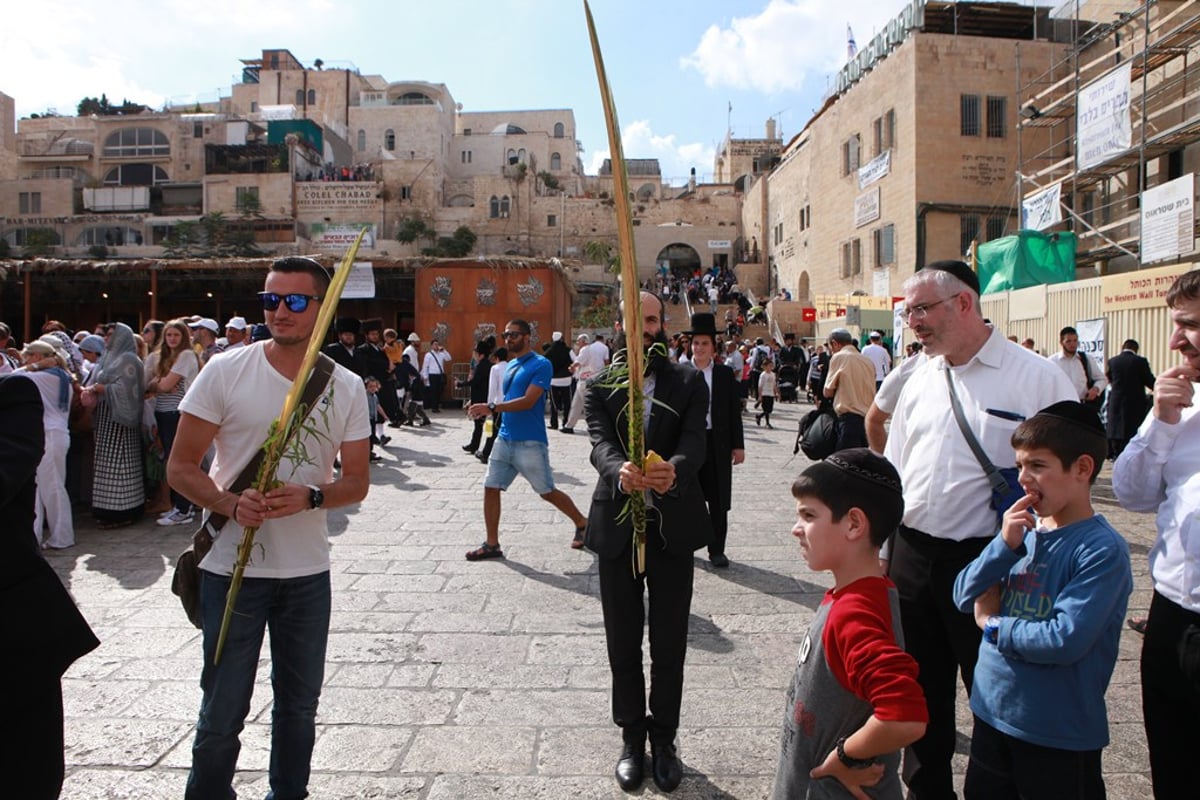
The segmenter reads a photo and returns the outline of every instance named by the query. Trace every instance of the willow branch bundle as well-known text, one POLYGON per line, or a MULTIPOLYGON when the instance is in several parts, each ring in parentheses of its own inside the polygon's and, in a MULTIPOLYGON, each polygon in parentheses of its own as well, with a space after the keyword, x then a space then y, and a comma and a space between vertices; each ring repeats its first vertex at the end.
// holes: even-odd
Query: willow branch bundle
MULTIPOLYGON (((301 366, 285 398, 280 415, 272 424, 270 434, 263 446, 265 453, 254 483, 254 488, 260 492, 267 492, 275 483, 275 476, 280 463, 295 437, 299 434, 309 410, 300 403, 317 360, 328 329, 334 318, 338 304, 360 245, 368 229, 364 227, 345 254, 326 292, 301 366)), ((239 545, 214 656, 214 664, 219 663, 246 568, 251 557, 257 526, 244 528, 242 540, 239 545)))
MULTIPOLYGON (((643 324, 637 263, 634 246, 632 214, 627 173, 615 103, 607 76, 592 14, 588 2, 584 0, 584 8, 604 111, 610 150, 622 285, 623 327, 626 339, 624 358, 627 369, 628 398, 626 418, 628 426, 627 457, 633 464, 642 465, 644 461, 643 324)), ((635 576, 645 572, 645 549, 646 507, 644 494, 638 490, 630 494, 627 510, 631 519, 633 531, 633 569, 635 576)))

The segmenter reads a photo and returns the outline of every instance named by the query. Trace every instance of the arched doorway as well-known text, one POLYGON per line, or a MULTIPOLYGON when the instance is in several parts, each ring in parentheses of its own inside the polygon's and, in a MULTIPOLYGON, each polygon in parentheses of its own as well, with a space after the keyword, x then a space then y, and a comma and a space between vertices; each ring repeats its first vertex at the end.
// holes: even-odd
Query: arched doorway
POLYGON ((666 265, 671 276, 687 281, 698 271, 702 269, 702 263, 699 253, 692 247, 685 243, 673 243, 661 249, 655 259, 656 265, 661 275, 662 266, 666 265))
POLYGON ((809 297, 810 289, 810 279, 807 271, 802 271, 797 284, 797 290, 794 299, 809 305, 811 298, 809 297))

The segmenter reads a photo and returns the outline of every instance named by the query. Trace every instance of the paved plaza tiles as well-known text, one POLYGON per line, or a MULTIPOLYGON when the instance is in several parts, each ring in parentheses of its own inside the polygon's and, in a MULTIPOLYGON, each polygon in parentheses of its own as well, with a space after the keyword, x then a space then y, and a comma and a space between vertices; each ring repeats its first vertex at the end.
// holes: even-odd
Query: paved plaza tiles
MULTIPOLYGON (((508 559, 468 564, 462 554, 483 541, 482 482, 486 467, 461 450, 471 427, 459 411, 442 411, 430 427, 398 431, 372 470, 372 489, 363 504, 331 512, 333 614, 310 789, 312 798, 399 798, 422 800, 616 798, 625 796, 611 776, 621 742, 610 717, 609 686, 595 556, 569 548, 573 526, 519 479, 504 497, 500 539, 508 559)), ((735 469, 727 570, 710 569, 702 550, 697 559, 679 747, 686 775, 672 797, 753 800, 770 795, 785 691, 800 640, 831 578, 808 570, 790 533, 794 512, 789 483, 809 462, 792 452, 797 422, 807 405, 777 405, 774 431, 756 427, 747 415, 747 462, 735 469)), ((67 775, 62 796, 68 800, 182 797, 199 699, 200 639, 169 590, 173 560, 190 536, 191 527, 159 528, 152 519, 125 530, 99 531, 83 516, 74 548, 48 554, 103 643, 73 666, 64 679, 67 775)), ((1138 682, 1139 636, 1126 628, 1107 702, 1113 738, 1103 758, 1110 799, 1150 796, 1138 682)), ((269 660, 263 659, 243 741, 236 786, 240 797, 261 798, 267 793, 270 710, 269 660)), ((1135 579, 1130 613, 1145 611, 1151 592, 1145 557, 1154 535, 1153 515, 1124 512, 1112 501, 1106 469, 1097 488, 1097 507, 1130 541, 1135 579)), ((582 427, 574 436, 548 431, 556 482, 585 510, 595 480, 582 427)), ((971 728, 965 697, 960 701, 957 780, 961 783, 971 728)), ((659 795, 649 778, 637 796, 659 795)))

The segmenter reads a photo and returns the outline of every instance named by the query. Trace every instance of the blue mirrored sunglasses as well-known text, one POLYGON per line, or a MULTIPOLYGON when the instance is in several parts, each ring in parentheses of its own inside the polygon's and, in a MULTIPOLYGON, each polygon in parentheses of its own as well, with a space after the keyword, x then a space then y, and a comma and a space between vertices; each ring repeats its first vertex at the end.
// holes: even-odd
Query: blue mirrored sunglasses
POLYGON ((310 302, 322 300, 321 296, 316 296, 301 294, 288 294, 284 295, 268 292, 260 292, 258 295, 265 310, 270 311, 276 311, 282 301, 292 313, 302 313, 307 310, 310 302))

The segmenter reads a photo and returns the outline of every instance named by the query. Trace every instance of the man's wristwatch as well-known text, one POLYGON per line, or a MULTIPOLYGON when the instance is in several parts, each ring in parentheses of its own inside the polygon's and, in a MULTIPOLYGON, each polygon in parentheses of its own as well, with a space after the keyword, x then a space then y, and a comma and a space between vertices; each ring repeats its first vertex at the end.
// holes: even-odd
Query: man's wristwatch
POLYGON ((992 644, 997 644, 998 638, 998 632, 1001 620, 1001 617, 997 615, 992 615, 987 618, 983 631, 983 639, 992 644))
POLYGON ((865 769, 880 763, 880 759, 875 757, 864 759, 856 758, 848 755, 845 751, 845 747, 846 737, 840 737, 836 743, 836 750, 838 758, 845 767, 852 769, 865 769))
POLYGON ((494 413, 496 410, 496 402, 488 402, 487 405, 488 411, 494 413))
POLYGON ((321 489, 315 485, 308 485, 310 507, 315 510, 321 507, 324 502, 324 495, 321 489))

